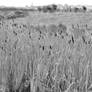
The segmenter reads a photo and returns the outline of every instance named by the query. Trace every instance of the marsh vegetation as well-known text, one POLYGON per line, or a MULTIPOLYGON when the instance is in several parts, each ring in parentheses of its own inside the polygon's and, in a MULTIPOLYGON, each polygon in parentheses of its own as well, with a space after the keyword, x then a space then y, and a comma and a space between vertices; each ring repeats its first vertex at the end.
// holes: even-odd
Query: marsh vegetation
POLYGON ((43 13, 37 13, 31 14, 31 12, 27 13, 27 17, 24 12, 20 11, 17 11, 11 14, 11 13, 5 16, 6 19, 4 19, 0 20, 0 88, 1 91, 3 86, 4 88, 4 92, 91 92, 92 90, 92 36, 92 32, 91 34, 92 29, 91 22, 92 20, 91 15, 92 15, 90 12, 89 14, 85 13, 70 14, 70 13, 63 12, 62 15, 57 13, 47 13, 47 15, 43 13), (12 17, 14 13, 14 17, 12 19, 11 15, 12 17), (16 17, 15 15, 16 12, 16 17))

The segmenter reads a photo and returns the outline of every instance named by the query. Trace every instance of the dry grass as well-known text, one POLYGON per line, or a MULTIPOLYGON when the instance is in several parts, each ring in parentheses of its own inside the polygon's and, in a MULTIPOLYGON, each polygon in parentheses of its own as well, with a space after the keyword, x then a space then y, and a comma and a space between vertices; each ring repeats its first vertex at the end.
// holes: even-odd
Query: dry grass
MULTIPOLYGON (((78 86, 80 86, 80 90, 87 92, 88 90, 88 86, 92 85, 92 61, 91 63, 92 57, 92 50, 92 45, 91 32, 87 31, 90 29, 91 31, 91 26, 90 24, 92 20, 91 18, 92 14, 90 13, 49 13, 29 12, 30 15, 26 17, 22 18, 5 20, 1 21, 0 28, 0 65, 1 63, 0 72, 0 85, 6 84, 6 87, 11 87, 12 91, 14 86, 14 88, 19 88, 20 85, 22 91, 25 83, 22 80, 24 72, 27 72, 26 78, 31 82, 30 84, 35 86, 36 88, 38 84, 36 84, 37 82, 41 84, 41 80, 46 87, 47 87, 45 91, 48 90, 51 92, 51 90, 56 89, 56 84, 58 84, 58 88, 60 83, 60 79, 62 79, 62 87, 66 88, 65 89, 64 91, 66 92, 70 92, 70 90, 75 91, 73 90, 78 90, 78 86), (67 89, 64 84, 64 80, 68 82, 67 89), (9 81, 12 82, 13 87, 9 85, 9 81), (49 74, 49 78, 47 78, 48 73, 49 74), (89 25, 85 27, 86 24, 89 25), (1 81, 4 79, 6 81, 1 81), (88 33, 89 35, 85 34, 88 33), (52 83, 50 82, 55 81, 52 83), (22 84, 20 83, 23 82, 22 84)), ((42 88, 38 90, 44 90, 44 87, 40 87, 42 88)), ((60 88, 57 89, 60 90, 60 88)))

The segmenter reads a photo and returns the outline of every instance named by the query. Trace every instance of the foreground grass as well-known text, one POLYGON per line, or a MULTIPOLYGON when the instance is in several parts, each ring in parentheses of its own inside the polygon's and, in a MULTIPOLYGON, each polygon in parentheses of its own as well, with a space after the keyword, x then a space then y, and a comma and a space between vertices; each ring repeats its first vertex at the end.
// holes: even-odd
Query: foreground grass
POLYGON ((92 21, 91 17, 92 13, 58 13, 60 12, 54 13, 50 13, 28 12, 29 15, 24 17, 16 18, 5 19, 0 21, 0 74, 0 85, 4 86, 5 88, 5 92, 74 92, 75 89, 78 92, 87 92, 91 90, 92 80, 92 49, 91 28, 91 21, 92 21))

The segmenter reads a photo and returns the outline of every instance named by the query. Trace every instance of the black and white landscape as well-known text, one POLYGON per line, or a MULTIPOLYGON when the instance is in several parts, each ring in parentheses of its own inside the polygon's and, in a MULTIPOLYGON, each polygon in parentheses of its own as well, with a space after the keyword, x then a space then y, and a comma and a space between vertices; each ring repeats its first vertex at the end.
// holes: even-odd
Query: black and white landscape
POLYGON ((32 7, 28 8, 2 7, 0 9, 0 92, 92 92, 92 10, 87 8, 86 6, 67 6, 69 5, 64 6, 56 5, 52 4, 54 5, 42 6, 32 7))

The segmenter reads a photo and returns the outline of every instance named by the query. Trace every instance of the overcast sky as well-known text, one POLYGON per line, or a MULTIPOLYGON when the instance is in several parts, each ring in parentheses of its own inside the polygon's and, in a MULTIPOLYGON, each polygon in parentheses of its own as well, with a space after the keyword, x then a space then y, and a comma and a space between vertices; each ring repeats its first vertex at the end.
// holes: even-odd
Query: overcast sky
POLYGON ((11 6, 22 7, 34 5, 35 6, 39 6, 40 4, 40 6, 44 5, 53 4, 60 4, 65 5, 63 4, 74 5, 92 5, 92 0, 0 0, 0 6, 11 6))

